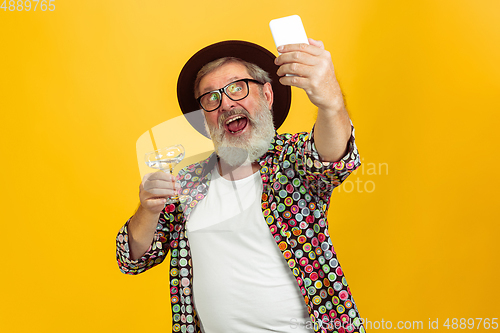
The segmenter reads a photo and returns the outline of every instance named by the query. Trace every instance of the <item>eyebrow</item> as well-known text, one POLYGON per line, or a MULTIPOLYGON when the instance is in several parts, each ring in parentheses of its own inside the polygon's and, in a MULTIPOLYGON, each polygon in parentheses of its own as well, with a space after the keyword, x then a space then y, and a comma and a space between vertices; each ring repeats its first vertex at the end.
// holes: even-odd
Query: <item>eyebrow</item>
MULTIPOLYGON (((208 92, 215 91, 220 89, 223 87, 219 88, 213 88, 213 86, 208 86, 207 88, 202 91, 200 91, 200 96, 208 92)), ((234 76, 230 78, 229 78, 228 82, 224 87, 229 84, 233 82, 244 78, 245 77, 234 76)))

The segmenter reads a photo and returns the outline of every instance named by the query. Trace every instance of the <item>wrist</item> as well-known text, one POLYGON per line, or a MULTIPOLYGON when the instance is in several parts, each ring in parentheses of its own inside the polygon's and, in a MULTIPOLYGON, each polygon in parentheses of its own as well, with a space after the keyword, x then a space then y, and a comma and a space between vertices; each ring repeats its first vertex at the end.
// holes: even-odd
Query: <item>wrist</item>
POLYGON ((154 225, 155 228, 161 212, 155 212, 145 207, 141 204, 132 218, 132 222, 136 224, 143 225, 154 225))
POLYGON ((337 101, 333 101, 327 105, 322 106, 318 107, 318 114, 320 114, 320 112, 323 116, 332 117, 336 117, 341 116, 347 113, 343 100, 335 100, 337 101))

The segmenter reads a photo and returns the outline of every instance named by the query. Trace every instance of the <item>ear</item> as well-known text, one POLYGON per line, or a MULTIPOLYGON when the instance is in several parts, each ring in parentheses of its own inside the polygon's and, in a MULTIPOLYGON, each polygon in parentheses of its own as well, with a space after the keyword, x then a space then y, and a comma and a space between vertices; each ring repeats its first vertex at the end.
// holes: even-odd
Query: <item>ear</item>
POLYGON ((266 100, 268 104, 269 109, 271 109, 273 104, 274 96, 271 84, 268 82, 267 82, 263 85, 262 90, 262 91, 266 100))

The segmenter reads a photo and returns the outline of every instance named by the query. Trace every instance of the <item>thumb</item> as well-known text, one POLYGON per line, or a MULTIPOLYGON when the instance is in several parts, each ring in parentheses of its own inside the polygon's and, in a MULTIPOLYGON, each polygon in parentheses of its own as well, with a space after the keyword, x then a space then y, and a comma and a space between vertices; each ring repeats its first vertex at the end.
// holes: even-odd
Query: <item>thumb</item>
POLYGON ((164 198, 152 198, 147 200, 146 206, 151 209, 157 209, 164 208, 165 205, 167 200, 164 198))

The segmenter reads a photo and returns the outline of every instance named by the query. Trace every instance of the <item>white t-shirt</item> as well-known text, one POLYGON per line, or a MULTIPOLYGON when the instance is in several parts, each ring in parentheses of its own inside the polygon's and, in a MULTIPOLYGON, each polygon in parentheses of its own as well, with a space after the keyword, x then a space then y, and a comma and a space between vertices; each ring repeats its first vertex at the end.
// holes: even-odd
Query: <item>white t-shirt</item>
POLYGON ((262 332, 286 332, 309 333, 313 331, 306 329, 306 323, 310 320, 304 300, 297 283, 275 241, 263 216, 261 206, 262 182, 259 171, 242 180, 232 181, 224 179, 215 168, 212 174, 212 178, 207 196, 199 202, 189 217, 186 228, 191 251, 193 270, 193 297, 196 310, 201 322, 202 331, 206 333, 243 332, 255 333, 262 332))

